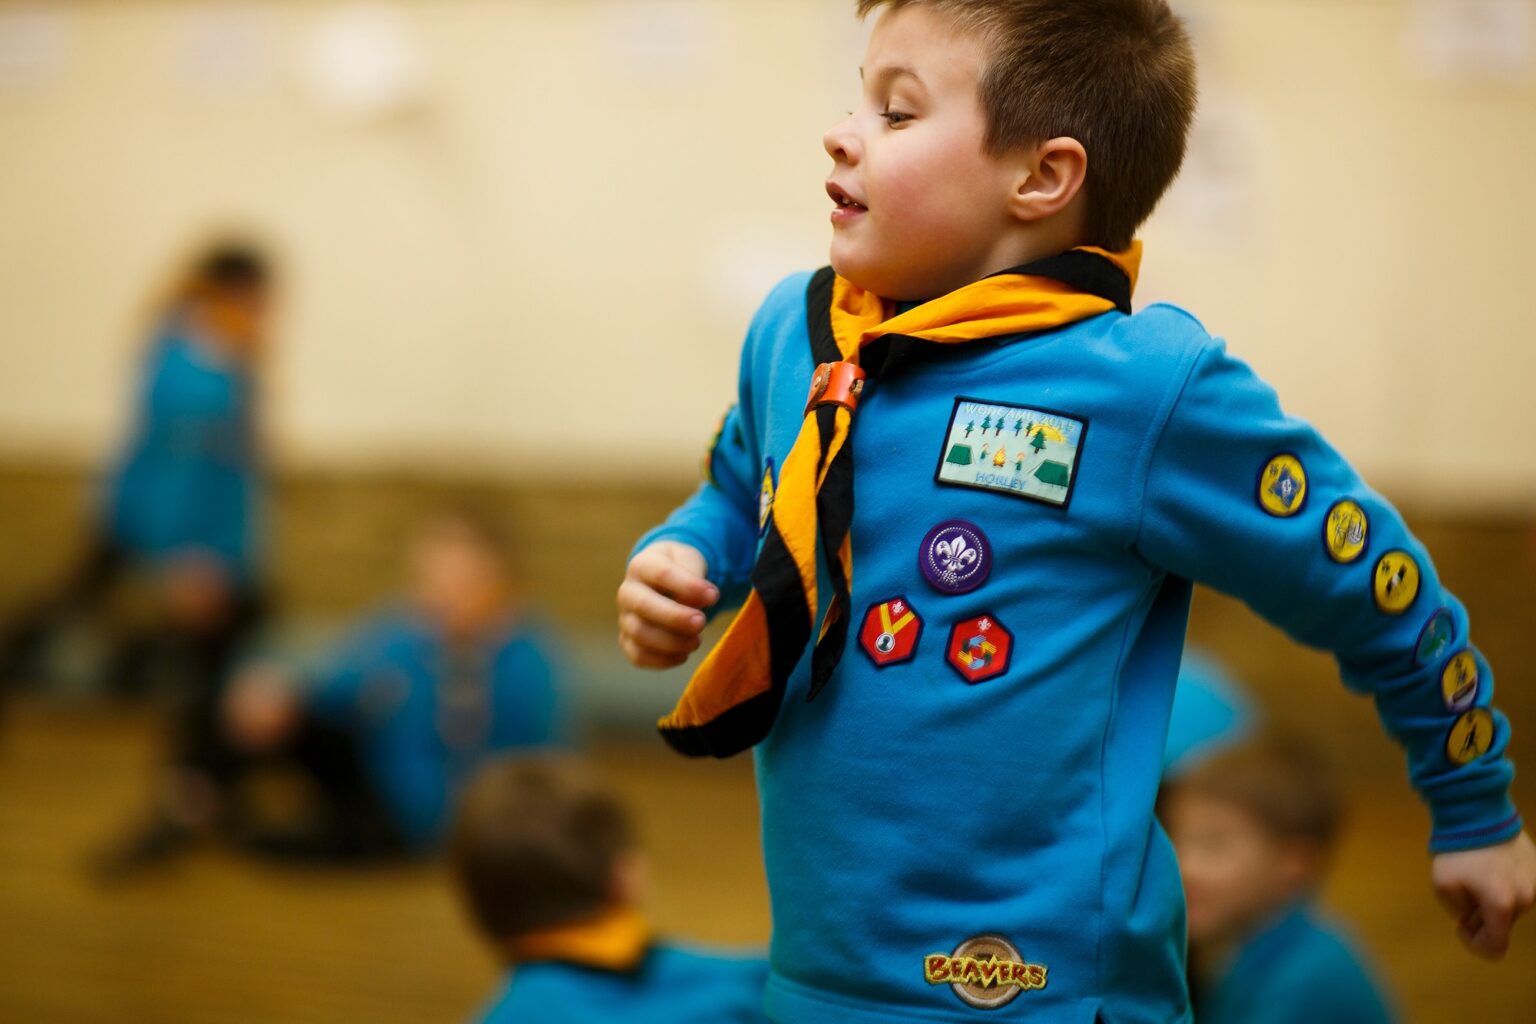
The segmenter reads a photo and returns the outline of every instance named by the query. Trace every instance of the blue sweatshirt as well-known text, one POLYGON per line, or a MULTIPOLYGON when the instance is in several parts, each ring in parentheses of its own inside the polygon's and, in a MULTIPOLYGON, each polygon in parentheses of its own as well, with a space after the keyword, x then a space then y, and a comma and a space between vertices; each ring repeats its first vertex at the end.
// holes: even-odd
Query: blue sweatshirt
POLYGON ((1225 971, 1199 994, 1198 1007, 1200 1024, 1389 1024, 1394 1019, 1386 1001, 1349 942, 1305 905, 1297 905, 1276 916, 1245 942, 1225 971))
MULTIPOLYGON (((1182 892, 1172 848, 1152 813, 1194 580, 1235 595, 1301 642, 1335 652, 1347 686, 1375 697, 1383 722, 1407 752, 1410 777, 1432 810, 1434 851, 1489 845, 1517 835, 1521 823, 1508 798, 1507 721, 1489 708, 1491 673, 1468 643, 1467 617, 1401 519, 1309 425, 1282 412, 1274 392, 1182 310, 1158 304, 1131 316, 1113 312, 1040 335, 917 350, 912 361, 867 388, 852 433, 855 474, 852 649, 815 702, 805 700, 810 658, 800 659, 770 735, 755 751, 774 928, 767 1007, 775 1021, 1011 1020, 1166 1024, 1187 1019, 1182 892)), ((781 283, 756 316, 742 354, 738 401, 711 456, 711 480, 649 536, 696 546, 725 593, 744 590, 776 471, 799 431, 812 369, 803 274, 781 283)))
POLYGON ((434 847, 448 823, 456 791, 488 755, 507 750, 558 743, 564 738, 564 698, 540 632, 533 625, 510 625, 467 651, 453 651, 427 621, 405 612, 382 615, 359 630, 307 692, 310 709, 319 716, 354 732, 369 775, 405 840, 416 850, 434 847))
POLYGON ((106 533, 134 555, 152 563, 193 551, 216 558, 237 581, 249 582, 256 572, 259 555, 259 519, 262 484, 253 426, 254 387, 246 369, 192 338, 181 323, 172 319, 148 351, 135 404, 129 441, 106 479, 104 511, 106 533))
POLYGON ((768 966, 762 959, 734 959, 663 945, 653 948, 635 971, 611 971, 561 962, 531 963, 518 966, 500 994, 478 1019, 481 1024, 758 1024, 767 1020, 762 1011, 763 988, 768 966))

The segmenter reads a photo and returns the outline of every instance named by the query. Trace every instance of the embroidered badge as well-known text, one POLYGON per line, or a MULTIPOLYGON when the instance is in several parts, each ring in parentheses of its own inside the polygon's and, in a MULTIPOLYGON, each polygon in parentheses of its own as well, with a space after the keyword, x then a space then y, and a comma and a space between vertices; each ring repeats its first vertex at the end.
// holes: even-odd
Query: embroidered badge
POLYGON ((933 527, 924 537, 918 555, 919 566, 926 580, 939 591, 952 595, 968 593, 980 587, 988 578, 992 565, 992 549, 986 535, 974 524, 961 520, 950 520, 933 527))
POLYGON ((759 532, 760 536, 765 533, 771 518, 775 492, 774 462, 770 457, 766 463, 759 496, 759 532))
POLYGON ((1052 411, 961 397, 957 398, 940 453, 935 481, 943 485, 994 491, 1061 507, 1068 505, 1075 480, 1077 462, 1088 422, 1052 411))
POLYGON ((1329 509, 1324 526, 1324 543, 1330 557, 1337 563, 1350 564, 1359 559, 1368 547, 1369 522, 1364 510, 1353 500, 1346 499, 1337 502, 1329 509))
POLYGON ((1446 740, 1446 752, 1449 759, 1457 766, 1465 765, 1484 755, 1492 747, 1495 725, 1491 712, 1485 708, 1474 708, 1459 716, 1452 728, 1446 740))
POLYGON ((1386 553, 1377 561, 1373 576, 1373 591, 1376 604, 1379 610, 1386 614, 1401 615, 1415 602, 1420 586, 1420 569, 1414 557, 1402 550, 1394 550, 1386 553))
POLYGON ((1449 609, 1441 608, 1432 615, 1421 631, 1415 649, 1415 662, 1421 665, 1428 664, 1436 660, 1456 640, 1456 630, 1454 617, 1449 609))
POLYGON ((1007 670, 1011 656, 1012 637, 1010 632, 992 615, 981 615, 955 624, 950 635, 946 660, 966 682, 974 684, 994 678, 1007 670))
POLYGON ((1479 688, 1479 673, 1476 659, 1471 650, 1463 650, 1451 658, 1446 664, 1441 674, 1441 688, 1446 709, 1453 712, 1463 712, 1475 703, 1479 688))
POLYGON ((949 985, 956 996, 968 1006, 979 1009, 992 1009, 1005 1006, 1024 992, 1046 988, 1049 968, 1045 965, 1027 962, 1013 944, 1001 936, 989 934, 966 939, 950 954, 934 953, 924 957, 924 979, 930 985, 949 985))
POLYGON ((715 454, 723 437, 725 428, 731 412, 735 409, 734 404, 723 413, 716 428, 713 433, 703 459, 703 472, 705 480, 712 484, 716 482, 713 467, 715 454))
POLYGON ((878 669, 911 660, 915 656, 916 648, 923 626, 922 620, 904 597, 897 597, 871 606, 866 613, 859 635, 861 648, 878 669))
POLYGON ((1257 495, 1258 502, 1263 510, 1270 515, 1282 518, 1288 518, 1300 512, 1305 503, 1308 488, 1306 472, 1299 458, 1292 453, 1280 453, 1271 458, 1260 473, 1257 495))

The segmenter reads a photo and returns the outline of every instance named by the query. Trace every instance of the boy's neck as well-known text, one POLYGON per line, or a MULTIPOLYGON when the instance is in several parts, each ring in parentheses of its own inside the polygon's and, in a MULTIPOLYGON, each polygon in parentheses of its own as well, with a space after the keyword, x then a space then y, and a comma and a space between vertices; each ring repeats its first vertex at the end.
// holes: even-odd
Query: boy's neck
POLYGON ((904 306, 911 306, 935 299, 990 276, 1056 256, 1075 248, 1089 244, 1075 226, 1064 222, 1032 226, 1027 230, 1000 242, 996 249, 977 263, 978 270, 967 280, 948 288, 939 285, 932 294, 913 300, 895 300, 904 306))

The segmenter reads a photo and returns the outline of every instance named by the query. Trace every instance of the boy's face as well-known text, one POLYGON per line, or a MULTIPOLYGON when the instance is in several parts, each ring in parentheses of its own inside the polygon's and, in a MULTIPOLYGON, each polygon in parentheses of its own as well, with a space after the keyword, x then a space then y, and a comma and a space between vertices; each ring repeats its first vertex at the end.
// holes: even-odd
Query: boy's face
POLYGON ((874 27, 862 69, 862 95, 858 109, 825 134, 824 143, 835 164, 827 188, 834 202, 831 262, 837 272, 854 283, 887 298, 910 301, 934 298, 1006 267, 1005 249, 1018 224, 1005 204, 1014 182, 1012 169, 983 151, 987 123, 978 92, 988 56, 985 41, 919 3, 885 13, 874 27))
POLYGON ((1229 942, 1239 940, 1287 903, 1301 896, 1314 881, 1318 862, 1309 844, 1299 840, 1281 840, 1264 827, 1253 815, 1232 801, 1194 793, 1180 792, 1176 787, 1165 803, 1164 822, 1176 848, 1187 901, 1189 937, 1192 943, 1229 942))
POLYGON ((497 560, 484 546, 452 524, 434 524, 422 530, 410 550, 409 565, 412 593, 419 607, 451 636, 468 637, 489 625, 498 613, 505 595, 505 575, 497 560))
POLYGON ((270 312, 270 300, 266 289, 258 286, 221 287, 210 289, 200 302, 199 314, 214 340, 234 354, 248 354, 259 348, 263 340, 270 312))

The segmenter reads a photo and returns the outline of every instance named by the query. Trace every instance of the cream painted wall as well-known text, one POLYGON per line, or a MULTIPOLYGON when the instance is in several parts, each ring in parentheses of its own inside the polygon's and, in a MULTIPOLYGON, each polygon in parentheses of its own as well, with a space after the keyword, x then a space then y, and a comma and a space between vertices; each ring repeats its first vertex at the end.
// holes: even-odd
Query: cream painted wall
MULTIPOLYGON (((272 0, 223 5, 119 0, 56 5, 51 73, 8 81, 0 53, 0 450, 32 455, 101 459, 119 428, 136 345, 131 328, 146 296, 190 239, 217 221, 251 224, 281 247, 289 300, 270 370, 271 434, 288 464, 479 467, 521 475, 685 476, 733 390, 737 344, 756 300, 782 273, 821 263, 828 234, 819 133, 853 101, 861 33, 842 0, 420 0, 377 5, 412 32, 424 69, 419 102, 389 118, 347 119, 318 101, 305 56, 339 4, 272 0), (188 13, 213 7, 243 25, 240 75, 195 84, 208 24, 188 13)), ((1413 5, 1404 0, 1213 0, 1193 5, 1206 85, 1203 118, 1189 172, 1146 232, 1148 258, 1141 299, 1173 299, 1192 308, 1385 488, 1424 503, 1536 506, 1536 460, 1524 442, 1536 434, 1536 311, 1531 303, 1536 207, 1527 185, 1536 148, 1536 78, 1446 83, 1424 75, 1403 43, 1413 5)))

